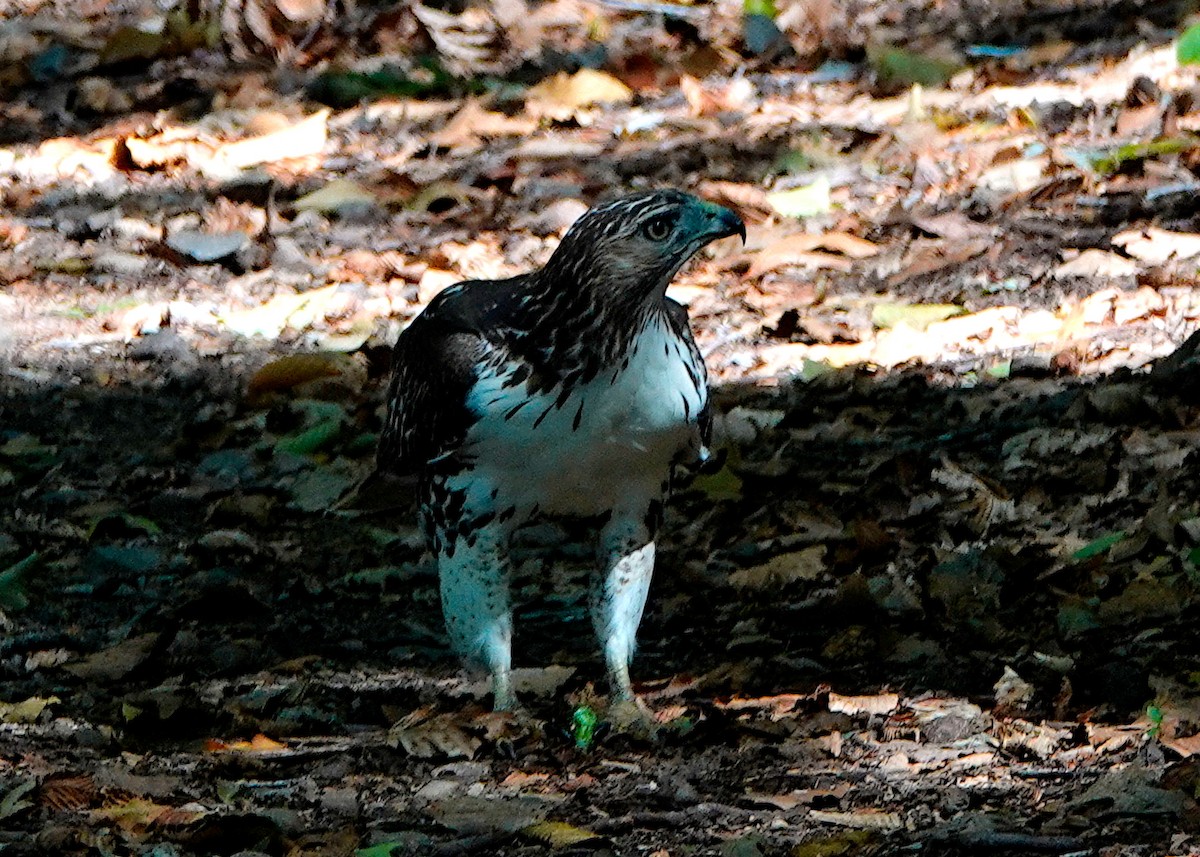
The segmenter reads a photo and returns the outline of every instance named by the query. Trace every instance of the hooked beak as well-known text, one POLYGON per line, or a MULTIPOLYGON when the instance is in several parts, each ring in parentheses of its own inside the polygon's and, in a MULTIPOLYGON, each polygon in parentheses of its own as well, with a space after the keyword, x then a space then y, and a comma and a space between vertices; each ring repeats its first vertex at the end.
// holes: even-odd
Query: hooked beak
POLYGON ((711 229, 706 236, 708 241, 714 240, 735 235, 739 236, 744 246, 746 239, 746 230, 745 225, 741 217, 731 210, 722 206, 710 203, 705 203, 706 213, 711 223, 711 229))

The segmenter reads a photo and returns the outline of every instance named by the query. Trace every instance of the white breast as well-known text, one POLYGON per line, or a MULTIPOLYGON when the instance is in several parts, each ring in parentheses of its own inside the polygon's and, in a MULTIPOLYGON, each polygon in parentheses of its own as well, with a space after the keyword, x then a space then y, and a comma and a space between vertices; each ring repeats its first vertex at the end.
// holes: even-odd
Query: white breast
POLYGON ((556 388, 528 399, 524 384, 503 387, 511 369, 481 378, 468 396, 468 406, 481 416, 467 436, 466 446, 475 463, 472 495, 482 498, 482 492, 497 491, 496 505, 560 515, 594 515, 625 504, 634 509, 659 495, 673 457, 696 440, 698 417, 707 399, 702 365, 697 366, 687 346, 672 334, 664 319, 651 319, 630 350, 626 368, 613 367, 575 389, 561 407, 556 405, 561 390, 556 388))

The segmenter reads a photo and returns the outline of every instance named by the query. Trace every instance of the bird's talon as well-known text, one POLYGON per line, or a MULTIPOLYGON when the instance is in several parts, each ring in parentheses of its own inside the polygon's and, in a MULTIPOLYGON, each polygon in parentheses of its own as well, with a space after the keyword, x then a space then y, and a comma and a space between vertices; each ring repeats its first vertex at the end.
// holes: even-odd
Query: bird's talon
POLYGON ((614 732, 651 740, 656 738, 661 726, 651 709, 640 698, 636 697, 618 701, 611 705, 607 713, 607 720, 614 732))

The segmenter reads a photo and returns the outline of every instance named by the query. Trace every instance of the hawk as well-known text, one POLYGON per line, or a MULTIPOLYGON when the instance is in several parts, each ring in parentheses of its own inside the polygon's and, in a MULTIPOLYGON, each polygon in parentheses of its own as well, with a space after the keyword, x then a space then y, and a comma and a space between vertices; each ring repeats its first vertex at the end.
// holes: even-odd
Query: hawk
POLYGON ((634 702, 629 670, 654 564, 656 531, 674 467, 706 459, 709 417, 705 367, 690 330, 686 310, 664 294, 674 275, 698 250, 718 238, 746 234, 742 220, 730 210, 673 189, 633 194, 590 209, 570 228, 544 268, 501 281, 466 281, 440 292, 398 337, 377 461, 380 470, 416 476, 422 531, 437 563, 443 612, 451 642, 461 657, 490 671, 497 711, 516 706, 511 680, 510 540, 515 529, 539 517, 590 519, 598 528, 598 558, 590 595, 590 610, 616 699, 634 702))

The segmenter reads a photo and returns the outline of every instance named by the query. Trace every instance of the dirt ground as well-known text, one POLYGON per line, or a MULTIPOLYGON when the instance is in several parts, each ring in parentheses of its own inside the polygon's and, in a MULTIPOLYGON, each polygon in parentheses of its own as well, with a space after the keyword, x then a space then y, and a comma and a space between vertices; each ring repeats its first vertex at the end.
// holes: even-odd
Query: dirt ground
MULTIPOLYGON (((55 3, 0 22, 6 146, 0 155, 0 844, 12 855, 721 855, 1179 855, 1200 853, 1200 395, 1200 97, 1196 70, 1176 60, 1181 19, 1126 2, 1104 33, 1093 10, 974 21, 961 3, 957 27, 921 4, 830 4, 823 24, 780 2, 781 45, 755 52, 734 3, 660 12, 558 3, 523 7, 544 41, 538 66, 503 10, 363 6, 295 33, 277 5, 244 2, 237 30, 189 52, 198 18, 174 19, 158 42, 139 41, 94 2, 74 21, 55 3), (738 209, 749 225, 748 243, 720 242, 676 280, 709 366, 726 464, 672 498, 633 672, 660 725, 654 739, 608 727, 603 675, 585 613, 589 544, 548 524, 522 534, 515 652, 525 719, 489 714, 486 683, 461 671, 443 634, 435 577, 403 485, 333 508, 371 466, 394 336, 443 287, 467 277, 501 277, 542 264, 574 217, 606 193, 674 185, 738 209), (427 88, 330 100, 330 86, 362 85, 378 54, 427 88), (920 20, 919 52, 885 61, 865 39, 920 20), (274 62, 242 63, 265 20, 277 27, 274 62), (421 77, 406 45, 431 48, 454 79, 421 77), (908 79, 950 53, 960 65, 937 83, 908 79), (591 39, 608 50, 600 70, 579 73, 591 39), (572 724, 586 710, 602 720, 592 739, 572 724)), ((110 5, 136 23, 152 13, 131 2, 110 5)))

